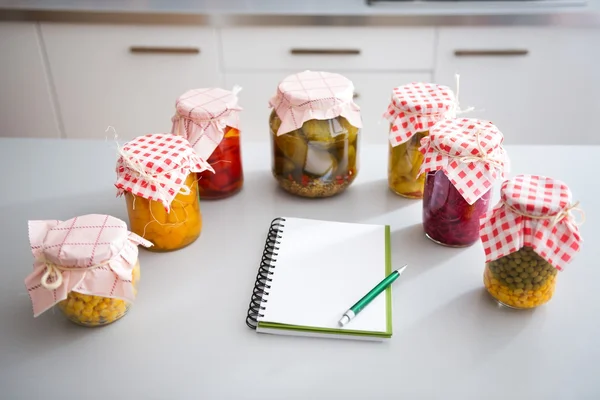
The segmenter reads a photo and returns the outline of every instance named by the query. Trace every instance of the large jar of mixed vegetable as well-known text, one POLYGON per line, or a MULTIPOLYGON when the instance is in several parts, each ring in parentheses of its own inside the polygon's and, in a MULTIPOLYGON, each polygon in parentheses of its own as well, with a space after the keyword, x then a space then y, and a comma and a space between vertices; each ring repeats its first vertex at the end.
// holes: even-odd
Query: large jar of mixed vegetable
POLYGON ((423 155, 419 150, 421 139, 429 135, 429 128, 441 120, 453 118, 455 115, 457 104, 454 94, 449 87, 428 83, 411 83, 393 89, 391 101, 384 116, 390 123, 389 138, 388 171, 388 184, 390 189, 397 194, 404 197, 418 199, 423 197, 425 175, 420 175, 420 170, 423 160, 423 155))
POLYGON ((119 149, 119 158, 117 162, 117 180, 115 184, 119 194, 125 194, 131 230, 154 244, 152 250, 160 252, 176 250, 191 244, 199 237, 202 227, 202 221, 200 209, 196 173, 213 170, 209 164, 198 156, 185 138, 169 134, 152 134, 135 138, 119 149))
POLYGON ((34 258, 34 271, 24 280, 32 302, 35 318, 55 305, 73 322, 80 325, 92 327, 109 324, 121 318, 126 314, 137 294, 136 285, 140 275, 140 268, 138 258, 138 245, 151 246, 151 243, 128 231, 125 222, 108 215, 91 214, 77 217, 66 221, 29 221, 29 236, 31 248, 34 258))
POLYGON ((572 195, 568 187, 560 181, 541 176, 529 175, 520 175, 503 183, 501 190, 501 200, 493 209, 482 218, 480 235, 486 256, 486 263, 484 273, 484 284, 487 290, 499 303, 513 308, 522 309, 533 308, 546 303, 551 299, 555 290, 557 273, 563 269, 580 249, 581 239, 577 223, 574 219, 573 212, 577 207, 577 203, 572 205, 572 195))
POLYGON ((281 187, 290 193, 305 197, 315 198, 332 196, 345 190, 354 180, 358 171, 358 151, 359 133, 362 125, 359 107, 353 101, 354 88, 351 81, 338 74, 323 72, 307 71, 286 77, 278 86, 277 94, 270 100, 270 105, 273 109, 269 122, 272 140, 273 159, 272 168, 273 174, 281 187))
POLYGON ((176 113, 172 120, 173 124, 172 133, 185 137, 190 143, 200 158, 208 161, 215 171, 206 171, 198 174, 198 189, 201 199, 222 199, 233 195, 241 190, 243 183, 243 174, 241 156, 240 139, 239 116, 242 109, 238 104, 237 94, 241 89, 236 87, 233 91, 216 88, 193 89, 186 92, 176 100, 176 113))
POLYGON ((508 159, 502 146, 503 134, 490 122, 473 119, 442 120, 430 129, 430 136, 424 138, 420 149, 425 158, 420 173, 426 174, 423 201, 423 225, 427 237, 439 244, 456 247, 469 246, 479 240, 479 219, 489 208, 490 190, 497 179, 503 178, 508 170, 508 159))

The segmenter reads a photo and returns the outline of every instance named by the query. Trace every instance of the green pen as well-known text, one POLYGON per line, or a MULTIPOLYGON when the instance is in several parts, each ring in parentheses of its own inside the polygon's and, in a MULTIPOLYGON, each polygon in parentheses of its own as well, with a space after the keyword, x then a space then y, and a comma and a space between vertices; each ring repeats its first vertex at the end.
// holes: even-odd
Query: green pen
POLYGON ((344 314, 338 323, 342 327, 349 323, 355 316, 361 312, 364 307, 365 307, 375 298, 396 280, 406 268, 407 266, 406 264, 386 277, 371 290, 359 300, 348 310, 344 314))

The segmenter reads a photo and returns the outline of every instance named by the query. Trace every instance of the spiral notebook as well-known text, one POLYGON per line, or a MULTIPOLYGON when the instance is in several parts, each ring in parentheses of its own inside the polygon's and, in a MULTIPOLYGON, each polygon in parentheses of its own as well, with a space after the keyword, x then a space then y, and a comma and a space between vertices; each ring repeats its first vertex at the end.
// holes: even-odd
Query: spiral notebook
POLYGON ((389 226, 335 222, 295 218, 277 218, 272 221, 251 299, 246 323, 258 332, 284 335, 317 336, 351 339, 378 340, 392 337, 392 293, 390 287, 375 299, 345 327, 339 327, 338 322, 344 312, 392 271, 389 226))

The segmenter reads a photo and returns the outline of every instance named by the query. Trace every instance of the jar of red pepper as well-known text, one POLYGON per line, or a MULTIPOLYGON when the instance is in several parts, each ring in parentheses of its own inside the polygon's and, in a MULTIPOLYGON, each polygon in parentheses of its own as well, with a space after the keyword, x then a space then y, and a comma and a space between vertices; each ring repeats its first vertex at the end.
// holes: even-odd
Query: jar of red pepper
POLYGON ((218 88, 190 89, 176 100, 176 114, 172 119, 173 125, 171 133, 186 137, 198 155, 213 167, 216 173, 198 173, 199 196, 204 199, 220 199, 236 194, 243 186, 243 176, 240 145, 239 114, 242 109, 238 104, 238 88, 231 91, 218 88))
POLYGON ((444 120, 431 127, 430 136, 422 138, 420 151, 425 155, 420 173, 426 174, 423 202, 423 225, 427 237, 439 244, 455 247, 469 246, 479 240, 479 219, 489 208, 490 190, 497 179, 503 178, 508 170, 508 159, 502 146, 503 136, 496 126, 486 121, 466 119, 444 120))
POLYGON ((580 249, 582 240, 578 228, 578 224, 573 215, 574 211, 581 211, 578 207, 578 202, 573 204, 571 191, 564 183, 544 176, 520 175, 503 183, 501 190, 501 200, 494 208, 482 218, 480 234, 486 257, 486 264, 484 272, 484 284, 489 294, 500 303, 512 308, 522 309, 533 308, 546 303, 552 298, 556 284, 557 272, 562 271, 580 249))

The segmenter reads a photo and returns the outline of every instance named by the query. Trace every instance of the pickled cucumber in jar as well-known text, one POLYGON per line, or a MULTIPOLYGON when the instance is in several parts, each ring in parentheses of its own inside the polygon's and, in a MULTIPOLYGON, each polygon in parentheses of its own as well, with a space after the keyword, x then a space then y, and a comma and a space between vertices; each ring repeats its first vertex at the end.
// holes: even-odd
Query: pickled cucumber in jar
POLYGON ((423 155, 419 150, 421 139, 427 136, 429 131, 415 133, 409 140, 394 147, 389 144, 388 173, 388 184, 391 190, 397 194, 404 197, 417 199, 423 197, 424 186, 425 182, 425 174, 419 175, 420 169, 423 162, 423 155))
POLYGON ((301 128, 281 135, 277 135, 281 122, 274 110, 270 118, 270 125, 273 144, 273 174, 283 188, 291 193, 306 197, 328 197, 341 192, 353 181, 357 171, 357 148, 359 129, 353 126, 343 117, 324 120, 309 120, 304 123, 301 128))

